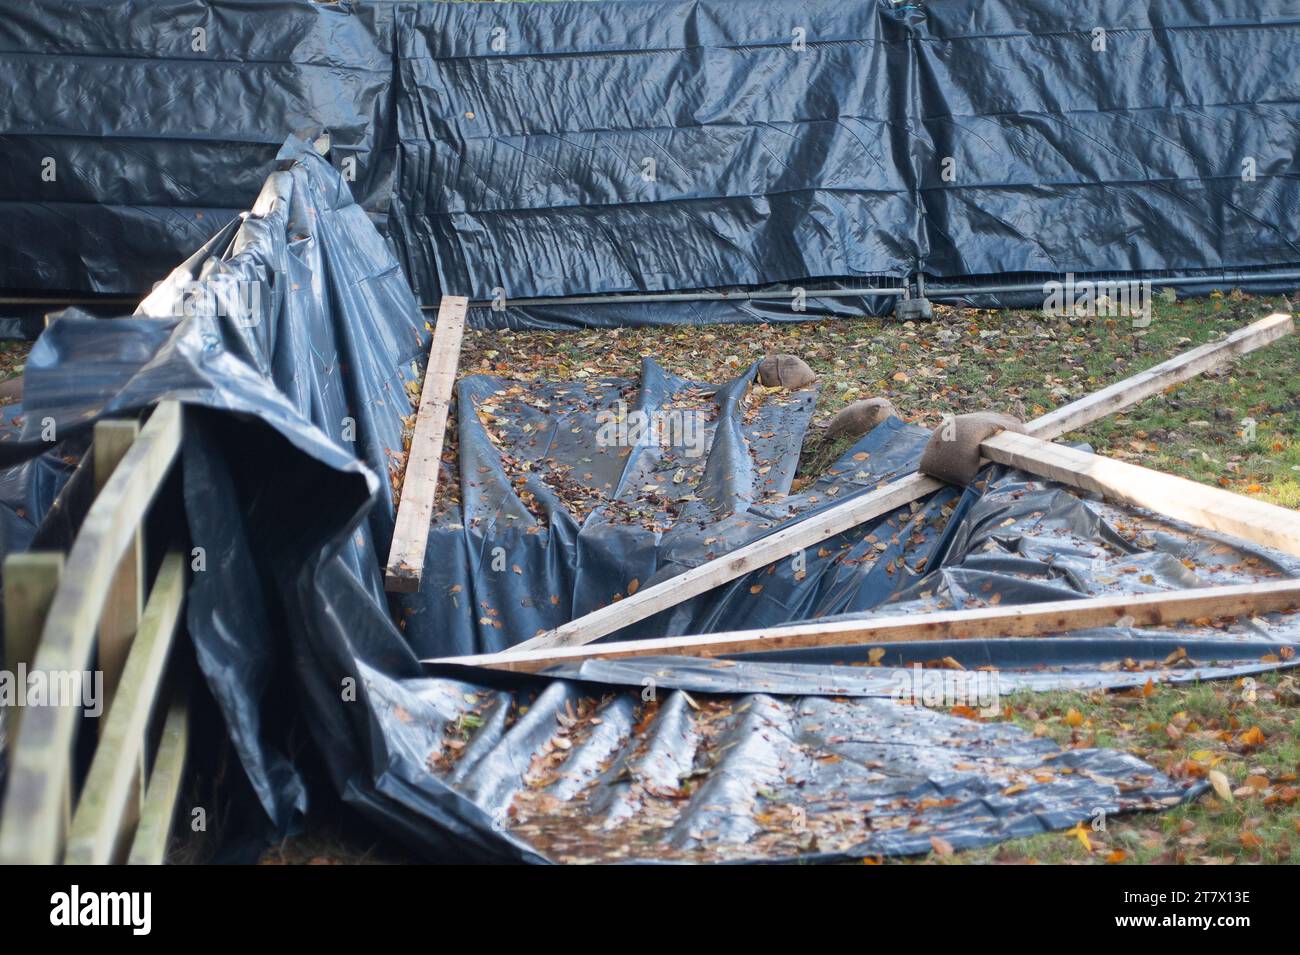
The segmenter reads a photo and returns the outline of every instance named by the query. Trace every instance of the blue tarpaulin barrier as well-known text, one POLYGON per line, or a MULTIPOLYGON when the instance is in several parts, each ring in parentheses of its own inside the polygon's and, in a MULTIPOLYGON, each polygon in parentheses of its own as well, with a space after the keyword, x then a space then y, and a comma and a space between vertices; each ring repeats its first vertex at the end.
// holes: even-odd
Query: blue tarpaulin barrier
MULTIPOLYGON (((1300 1, 1154 0, 1076 5, 1053 0, 964 0, 896 5, 884 0, 679 0, 555 3, 424 3, 197 0, 32 0, 0 21, 0 151, 0 288, 142 293, 253 200, 285 135, 312 127, 329 131, 329 158, 389 242, 422 303, 451 292, 485 300, 801 283, 858 287, 895 285, 920 272, 934 279, 1097 272, 1172 275, 1231 269, 1283 270, 1300 266, 1300 173, 1294 147, 1300 136, 1300 1)), ((598 306, 523 308, 486 319, 516 326, 800 317, 780 300, 640 309, 629 317, 598 306)), ((887 311, 890 301, 873 296, 855 310, 887 311)))

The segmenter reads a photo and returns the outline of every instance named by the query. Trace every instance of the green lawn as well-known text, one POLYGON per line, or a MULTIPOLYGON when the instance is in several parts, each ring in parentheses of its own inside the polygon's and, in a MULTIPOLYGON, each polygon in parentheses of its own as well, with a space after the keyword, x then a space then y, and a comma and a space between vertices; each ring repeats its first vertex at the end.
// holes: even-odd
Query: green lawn
POLYGON ((13 341, 0 341, 0 382, 6 381, 21 375, 31 346, 29 342, 13 341))
POLYGON ((1260 677, 1253 688, 1235 680, 1178 687, 1164 686, 1123 693, 1066 693, 1018 694, 1009 701, 1001 717, 1067 747, 1110 747, 1129 751, 1176 778, 1208 780, 1211 773, 1221 773, 1220 786, 1196 800, 1162 813, 1141 813, 1109 818, 1101 831, 1086 823, 1081 829, 1012 840, 988 848, 910 861, 998 863, 1091 863, 1095 864, 1283 862, 1300 861, 1300 723, 1296 720, 1300 691, 1294 671, 1260 677))

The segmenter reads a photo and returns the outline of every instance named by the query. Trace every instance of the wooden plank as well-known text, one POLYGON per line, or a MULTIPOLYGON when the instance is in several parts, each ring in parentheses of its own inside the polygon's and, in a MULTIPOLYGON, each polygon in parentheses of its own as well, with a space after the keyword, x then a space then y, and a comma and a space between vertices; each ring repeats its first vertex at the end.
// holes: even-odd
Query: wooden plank
POLYGON ((128 865, 155 865, 163 863, 168 845, 187 754, 189 741, 188 704, 182 697, 170 705, 163 727, 161 740, 146 793, 139 823, 128 859, 128 865))
MULTIPOLYGON (((858 525, 873 520, 938 490, 943 484, 927 476, 915 473, 812 515, 780 531, 597 610, 522 643, 506 653, 589 643, 858 525)), ((1289 315, 1272 315, 1234 333, 1223 341, 1201 346, 1026 424, 1028 433, 1049 440, 1106 416, 1203 371, 1290 334, 1294 327, 1289 315)))
POLYGON ((1004 432, 985 441, 980 448, 990 460, 1085 491, 1096 493, 1112 501, 1137 506, 1192 525, 1300 556, 1300 512, 1147 468, 1047 442, 1029 436, 1004 432))
POLYGON ((618 659, 649 656, 715 657, 760 651, 879 645, 884 643, 1037 636, 1107 626, 1159 626, 1193 620, 1288 610, 1300 607, 1300 580, 1287 580, 1136 595, 1083 598, 1006 607, 1001 606, 796 625, 704 635, 683 636, 548 649, 432 659, 424 663, 476 666, 519 672, 537 672, 555 665, 593 659, 618 659))
MULTIPOLYGON (((100 620, 98 643, 99 668, 103 673, 106 710, 111 704, 117 683, 121 676, 143 609, 144 596, 142 531, 138 528, 114 576, 100 620)), ((95 496, 99 494, 126 453, 139 435, 140 426, 137 420, 105 420, 94 425, 92 446, 95 496)))
POLYGON ((385 589, 390 592, 416 592, 420 588, 428 536, 435 503, 442 451, 450 404, 453 394, 468 303, 467 297, 444 296, 441 300, 404 477, 393 537, 385 573, 385 589))
POLYGON ((1052 440, 1197 376, 1204 372, 1294 333, 1294 322, 1290 314, 1275 313, 1237 330, 1221 341, 1206 343, 1045 415, 1035 421, 1031 435, 1046 440, 1052 440))
POLYGON ((65 562, 63 554, 58 552, 28 552, 8 555, 3 564, 5 640, 4 666, 12 672, 22 663, 30 667, 33 662, 46 616, 59 584, 65 562))
POLYGON ((616 631, 803 549, 812 547, 829 538, 900 508, 943 488, 943 483, 919 473, 914 473, 799 521, 717 558, 702 564, 522 643, 507 651, 511 653, 551 647, 582 645, 616 631))
POLYGON ((125 830, 133 831, 139 814, 137 786, 149 720, 180 615, 184 596, 186 559, 181 552, 171 552, 164 558, 119 683, 118 692, 102 725, 101 736, 68 833, 65 862, 72 864, 106 864, 115 861, 114 852, 125 830), (123 826, 124 817, 132 821, 129 827, 123 826))
MULTIPOLYGON (((35 657, 41 631, 61 578, 64 566, 64 555, 57 552, 31 552, 10 555, 4 559, 3 572, 4 594, 4 667, 16 676, 20 667, 30 668, 35 657)), ((17 734, 23 707, 14 706, 5 709, 6 735, 11 744, 17 734)), ((7 754, 11 759, 13 747, 9 744, 7 754)))
MULTIPOLYGON (((50 673, 81 673, 89 663, 101 612, 119 563, 180 449, 182 413, 177 401, 159 403, 140 435, 89 510, 67 558, 63 580, 51 606, 37 651, 35 667, 50 673)), ((27 711, 16 743, 0 827, 0 862, 50 864, 58 859, 62 832, 61 796, 69 783, 75 727, 82 710, 74 706, 46 706, 27 711)))
MULTIPOLYGON (((100 618, 97 651, 98 669, 103 673, 103 704, 106 713, 110 710, 143 612, 144 602, 144 558, 143 531, 139 527, 118 567, 100 618)), ((140 422, 134 419, 98 421, 94 426, 92 446, 94 489, 96 497, 140 433, 140 422)), ((144 768, 144 753, 142 748, 136 755, 137 768, 130 784, 129 798, 119 814, 119 830, 123 835, 133 830, 137 821, 144 768)), ((102 735, 107 723, 101 720, 99 726, 102 735)))

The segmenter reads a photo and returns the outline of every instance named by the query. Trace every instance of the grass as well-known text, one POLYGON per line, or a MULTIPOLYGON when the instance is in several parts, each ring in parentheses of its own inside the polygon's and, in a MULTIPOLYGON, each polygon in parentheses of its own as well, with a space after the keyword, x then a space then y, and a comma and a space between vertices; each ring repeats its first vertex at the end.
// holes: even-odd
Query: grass
POLYGON ((913 861, 946 863, 1181 864, 1283 863, 1300 860, 1300 725, 1296 718, 1300 689, 1294 671, 1258 677, 1253 687, 1234 681, 1175 686, 1152 686, 1147 692, 1105 693, 1052 692, 1014 695, 1001 716, 1040 736, 1049 736, 1064 747, 1107 747, 1126 750, 1179 779, 1208 779, 1211 773, 1222 773, 1221 794, 1214 790, 1169 811, 1111 817, 1100 830, 1087 825, 1080 830, 1050 833, 1008 841, 991 847, 913 861))
POLYGON ((22 374, 31 346, 29 342, 15 341, 0 341, 0 383, 17 377, 22 374))
MULTIPOLYGON (((1300 339, 1293 336, 1253 354, 1224 373, 1197 378, 1163 400, 1149 400, 1127 415, 1105 419, 1090 426, 1080 436, 1111 456, 1131 458, 1141 464, 1293 508, 1300 506, 1300 339)), ((1165 309, 1164 338, 1172 332, 1197 344, 1206 338, 1192 324, 1230 330, 1240 312, 1220 298, 1165 309)))

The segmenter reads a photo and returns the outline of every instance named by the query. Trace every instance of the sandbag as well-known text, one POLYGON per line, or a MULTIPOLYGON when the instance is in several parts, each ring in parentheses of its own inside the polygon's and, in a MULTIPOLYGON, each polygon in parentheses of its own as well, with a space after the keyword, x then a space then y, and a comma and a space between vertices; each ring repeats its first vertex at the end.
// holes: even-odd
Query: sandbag
POLYGON ((779 387, 794 390, 810 386, 817 378, 811 368, 799 357, 788 354, 774 354, 766 357, 759 363, 757 374, 759 383, 766 387, 779 387))
POLYGON ((1024 423, 1013 416, 990 412, 978 412, 949 418, 933 432, 918 465, 918 470, 947 483, 965 486, 974 480, 979 470, 981 457, 980 446, 984 440, 1004 430, 1025 434, 1024 423))
POLYGON ((888 399, 878 397, 855 401, 839 411, 832 419, 827 427, 826 436, 831 439, 847 436, 858 436, 865 435, 889 417, 897 416, 896 409, 888 399))

